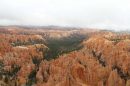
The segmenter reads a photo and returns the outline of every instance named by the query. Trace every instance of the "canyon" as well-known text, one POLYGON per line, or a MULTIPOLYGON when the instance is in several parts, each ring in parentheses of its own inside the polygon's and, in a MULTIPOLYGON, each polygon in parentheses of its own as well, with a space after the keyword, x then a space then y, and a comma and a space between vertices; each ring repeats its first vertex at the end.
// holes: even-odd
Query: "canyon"
POLYGON ((112 31, 94 29, 86 28, 61 27, 55 26, 33 27, 22 26, 0 26, 0 86, 130 86, 130 34, 126 33, 120 33, 112 31))

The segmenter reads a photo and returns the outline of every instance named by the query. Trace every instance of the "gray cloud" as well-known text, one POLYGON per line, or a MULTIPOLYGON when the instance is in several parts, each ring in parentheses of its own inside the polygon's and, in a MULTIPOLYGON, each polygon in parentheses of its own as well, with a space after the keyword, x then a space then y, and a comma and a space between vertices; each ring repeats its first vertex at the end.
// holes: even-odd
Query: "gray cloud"
POLYGON ((129 6, 130 1, 128 0, 0 0, 0 25, 16 25, 14 24, 21 25, 58 25, 63 26, 88 27, 92 27, 103 28, 119 30, 130 29, 130 4, 129 6))

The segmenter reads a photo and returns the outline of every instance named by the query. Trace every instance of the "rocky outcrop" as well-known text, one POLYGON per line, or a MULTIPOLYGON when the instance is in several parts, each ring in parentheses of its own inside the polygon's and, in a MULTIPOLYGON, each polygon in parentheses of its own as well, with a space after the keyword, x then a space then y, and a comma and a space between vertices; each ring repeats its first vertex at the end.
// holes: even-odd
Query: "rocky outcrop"
POLYGON ((39 84, 47 86, 62 86, 60 85, 67 86, 98 86, 104 83, 106 83, 105 82, 109 75, 109 71, 108 67, 102 67, 99 62, 96 61, 96 59, 94 59, 92 55, 88 54, 84 54, 83 52, 76 52, 78 51, 65 55, 64 55, 55 60, 49 62, 45 61, 43 61, 40 65, 39 71, 38 71, 36 76, 37 78, 37 82, 36 86, 39 86, 39 84))
MULTIPOLYGON (((87 41, 84 41, 83 44, 85 47, 86 48, 92 53, 95 58, 96 56, 96 58, 100 63, 101 65, 102 63, 106 65, 102 65, 104 66, 108 66, 111 70, 115 70, 116 68, 117 72, 117 75, 120 76, 121 79, 126 81, 129 80, 130 76, 129 71, 130 71, 129 69, 130 65, 129 67, 130 62, 129 64, 130 60, 129 47, 129 40, 127 39, 120 41, 116 44, 115 45, 114 41, 111 41, 105 38, 100 36, 101 37, 95 37, 91 38, 87 41)), ((115 85, 109 85, 112 86, 117 86, 115 85)), ((120 86, 125 86, 123 85, 117 85, 120 86)))
POLYGON ((111 71, 111 72, 107 82, 107 86, 125 86, 125 81, 122 79, 120 77, 117 72, 117 70, 115 70, 111 71))

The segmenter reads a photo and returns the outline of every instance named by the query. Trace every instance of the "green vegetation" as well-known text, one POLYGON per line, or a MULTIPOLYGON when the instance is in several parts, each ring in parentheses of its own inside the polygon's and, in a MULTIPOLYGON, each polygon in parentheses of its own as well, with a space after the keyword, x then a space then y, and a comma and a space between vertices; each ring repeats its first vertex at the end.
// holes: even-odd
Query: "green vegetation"
POLYGON ((43 57, 47 60, 55 59, 60 55, 61 55, 65 53, 68 53, 75 50, 80 50, 78 49, 82 48, 82 45, 79 44, 83 41, 84 37, 67 37, 69 38, 55 39, 51 39, 47 40, 47 45, 49 48, 49 50, 47 51, 45 56, 43 57))

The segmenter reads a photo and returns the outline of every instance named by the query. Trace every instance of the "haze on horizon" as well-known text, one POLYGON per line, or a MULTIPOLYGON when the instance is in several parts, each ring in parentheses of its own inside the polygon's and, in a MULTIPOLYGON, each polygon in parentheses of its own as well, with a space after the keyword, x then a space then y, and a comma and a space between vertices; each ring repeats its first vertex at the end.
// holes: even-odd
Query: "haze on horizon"
POLYGON ((64 26, 83 27, 99 28, 103 28, 115 30, 130 30, 130 4, 129 6, 130 0, 0 0, 0 25, 41 25, 51 25, 64 26))

